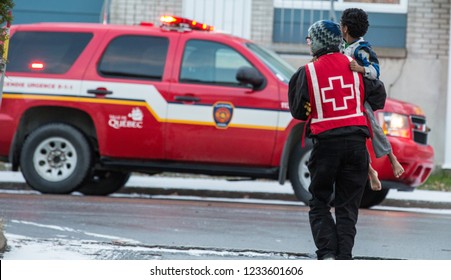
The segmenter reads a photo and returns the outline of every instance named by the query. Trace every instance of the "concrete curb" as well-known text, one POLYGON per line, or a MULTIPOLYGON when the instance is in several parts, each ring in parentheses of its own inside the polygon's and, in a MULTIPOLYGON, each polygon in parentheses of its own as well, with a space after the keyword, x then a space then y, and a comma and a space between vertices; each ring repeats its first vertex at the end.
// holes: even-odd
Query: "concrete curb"
MULTIPOLYGON (((293 194, 277 193, 255 192, 220 191, 212 190, 192 190, 172 188, 171 189, 157 188, 126 187, 120 190, 116 193, 129 194, 162 195, 187 196, 213 197, 218 198, 250 198, 266 200, 279 200, 293 202, 299 202, 293 194)), ((383 206, 413 208, 446 209, 451 209, 451 202, 429 201, 411 200, 391 199, 387 198, 379 206, 383 206)))
MULTIPOLYGON (((236 191, 199 189, 171 188, 164 188, 156 187, 148 188, 128 186, 121 189, 115 194, 131 194, 155 196, 162 195, 185 196, 197 196, 202 197, 246 199, 246 198, 250 198, 266 200, 279 200, 293 202, 298 202, 294 194, 284 193, 255 192, 251 191, 236 191)), ((409 199, 393 199, 387 198, 379 206, 383 206, 413 208, 446 209, 451 209, 451 202, 441 201, 429 201, 409 199)), ((32 190, 26 183, 16 182, 0 182, 0 189, 11 190, 32 190)))
POLYGON ((3 226, 3 221, 4 220, 0 219, 0 253, 3 253, 5 251, 7 243, 6 239, 4 235, 3 230, 4 224, 3 226))

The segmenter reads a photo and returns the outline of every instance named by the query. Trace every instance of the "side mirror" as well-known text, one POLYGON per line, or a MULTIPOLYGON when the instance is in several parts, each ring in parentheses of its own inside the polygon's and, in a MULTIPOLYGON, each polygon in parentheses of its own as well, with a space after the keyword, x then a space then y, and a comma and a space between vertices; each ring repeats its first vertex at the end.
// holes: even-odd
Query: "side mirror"
POLYGON ((253 89, 257 89, 261 87, 265 81, 263 76, 254 68, 245 66, 243 66, 238 69, 236 76, 236 78, 241 84, 251 85, 253 89))

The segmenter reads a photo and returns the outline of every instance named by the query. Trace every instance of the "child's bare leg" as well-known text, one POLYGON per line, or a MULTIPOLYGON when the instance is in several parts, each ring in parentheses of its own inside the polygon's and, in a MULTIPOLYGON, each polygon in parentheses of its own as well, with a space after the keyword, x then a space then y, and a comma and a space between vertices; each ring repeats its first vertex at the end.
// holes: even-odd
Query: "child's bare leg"
POLYGON ((388 155, 390 161, 392 166, 393 172, 395 177, 399 178, 404 172, 404 169, 397 159, 393 152, 390 152, 388 155))
POLYGON ((368 171, 371 188, 374 191, 379 191, 383 188, 382 187, 381 183, 378 177, 378 173, 376 170, 372 168, 371 163, 369 166, 369 171, 368 171))

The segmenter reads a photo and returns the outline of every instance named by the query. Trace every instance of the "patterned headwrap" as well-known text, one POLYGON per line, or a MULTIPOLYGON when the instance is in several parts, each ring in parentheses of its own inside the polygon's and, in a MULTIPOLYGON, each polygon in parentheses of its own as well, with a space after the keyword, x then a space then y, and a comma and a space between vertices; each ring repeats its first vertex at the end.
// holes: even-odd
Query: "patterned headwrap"
POLYGON ((328 20, 320 20, 311 25, 308 31, 308 36, 311 40, 311 46, 313 55, 316 56, 317 53, 323 49, 333 51, 337 49, 342 41, 342 36, 340 28, 338 24, 328 20))

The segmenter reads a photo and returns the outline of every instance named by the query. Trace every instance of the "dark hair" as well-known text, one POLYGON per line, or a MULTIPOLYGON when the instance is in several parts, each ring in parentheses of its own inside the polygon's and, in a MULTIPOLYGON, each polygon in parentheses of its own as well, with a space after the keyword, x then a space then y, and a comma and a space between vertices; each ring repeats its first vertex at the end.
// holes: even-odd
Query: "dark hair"
POLYGON ((364 36, 367 31, 369 26, 368 17, 367 13, 363 10, 358 8, 349 8, 344 10, 341 17, 341 26, 347 26, 349 34, 354 38, 358 38, 364 36))

